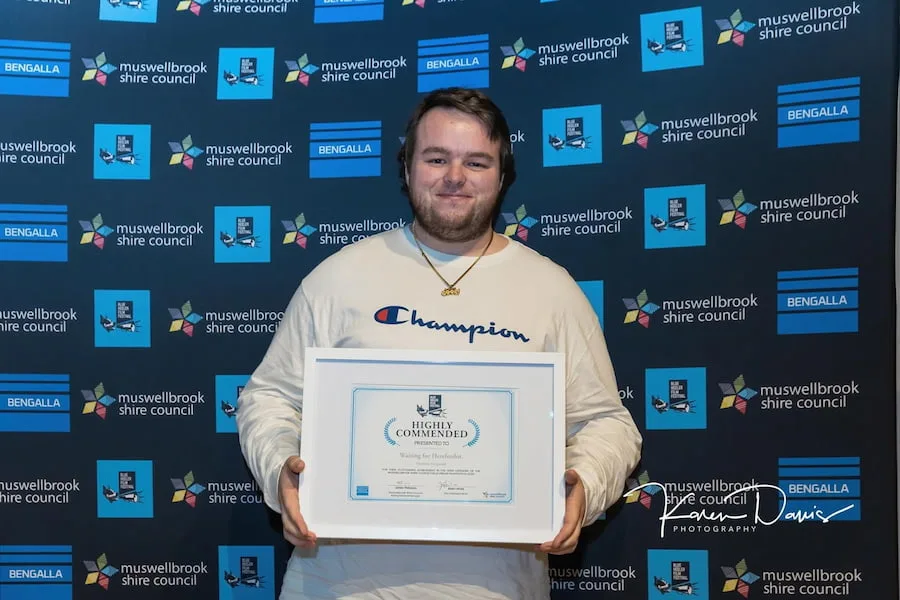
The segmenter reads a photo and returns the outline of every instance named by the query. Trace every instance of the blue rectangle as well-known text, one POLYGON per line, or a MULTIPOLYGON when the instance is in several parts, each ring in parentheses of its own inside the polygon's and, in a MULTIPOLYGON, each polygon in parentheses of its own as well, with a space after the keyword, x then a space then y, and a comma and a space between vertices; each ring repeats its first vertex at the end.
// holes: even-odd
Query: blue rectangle
POLYGON ((94 290, 94 347, 112 347, 149 348, 151 344, 152 316, 150 306, 151 296, 149 290, 94 290), (131 302, 133 306, 133 314, 130 320, 117 318, 118 302, 131 302))
POLYGON ((1 412, 0 417, 0 432, 8 433, 12 432, 33 433, 70 433, 70 415, 66 413, 23 413, 1 412))
POLYGON ((38 584, 30 585, 8 584, 0 584, 0 597, 3 600, 73 600, 73 588, 72 584, 38 584))
POLYGON ((0 226, 7 225, 11 225, 15 223, 50 223, 54 222, 61 223, 65 223, 67 219, 66 214, 59 214, 47 212, 43 213, 11 212, 2 212, 0 215, 0 226))
POLYGON ((278 588, 275 582, 274 546, 218 546, 218 600, 275 600, 278 588), (250 564, 255 564, 255 573, 245 572, 243 568, 245 557, 250 564), (229 585, 229 579, 239 582, 236 586, 229 585), (260 585, 254 585, 256 581, 260 581, 260 585))
POLYGON ((71 50, 71 43, 59 42, 29 41, 23 40, 0 39, 0 48, 37 48, 51 50, 63 50, 67 51, 71 50))
POLYGON ((859 466, 809 466, 807 467, 779 467, 778 472, 779 477, 793 478, 804 477, 859 477, 861 470, 859 466))
POLYGON ((703 12, 700 6, 640 15, 642 71, 647 72, 694 67, 702 67, 704 63, 704 39, 706 32, 703 22, 703 12), (680 22, 682 29, 678 39, 670 38, 671 24, 680 22))
POLYGON ((379 21, 384 20, 384 2, 374 4, 365 4, 357 6, 316 7, 314 10, 314 23, 321 24, 379 21))
POLYGON ((425 57, 447 55, 464 55, 469 54, 486 57, 489 61, 489 42, 480 42, 478 43, 463 44, 444 46, 430 46, 420 48, 417 53, 418 57, 425 57))
POLYGON ((805 91, 851 86, 856 86, 860 85, 861 77, 851 77, 849 78, 843 78, 790 84, 786 84, 778 86, 777 91, 779 94, 805 91))
POLYGON ((709 567, 709 554, 708 550, 690 549, 648 549, 647 554, 647 573, 646 596, 640 595, 651 600, 662 600, 672 597, 690 598, 692 600, 711 600, 710 590, 721 584, 710 580, 709 567), (665 582, 672 589, 679 585, 690 584, 691 588, 690 592, 679 593, 675 592, 671 595, 662 595, 659 586, 659 582, 665 582), (686 581, 678 579, 679 575, 687 577, 686 581), (680 570, 686 567, 687 573, 680 570))
POLYGON ((860 115, 860 100, 846 100, 844 101, 824 102, 802 105, 796 105, 778 108, 778 125, 790 125, 825 122, 847 119, 858 119, 860 115), (822 109, 822 113, 818 115, 801 116, 797 115, 797 111, 807 109, 822 109))
POLYGON ((846 288, 854 289, 858 289, 859 285, 859 278, 835 278, 833 279, 810 279, 779 281, 776 288, 780 291, 799 290, 822 290, 846 288))
POLYGON ((37 583, 72 583, 72 565, 58 565, 60 564, 47 565, 31 562, 31 564, 18 566, 0 565, 0 583, 19 582, 25 586, 32 582, 37 583), (24 569, 39 569, 47 571, 47 575, 23 579, 19 577, 15 577, 10 573, 24 569))
POLYGON ((70 388, 68 383, 57 383, 53 382, 49 383, 8 383, 2 378, 0 378, 0 393, 5 392, 59 392, 68 393, 70 388))
POLYGON ((778 148, 784 148, 799 147, 843 143, 854 143, 860 141, 860 124, 858 120, 848 121, 828 122, 808 125, 784 126, 778 128, 778 148))
POLYGON ((274 48, 262 47, 249 48, 220 48, 218 58, 217 85, 217 100, 235 101, 246 100, 269 100, 273 99, 274 71, 274 48), (241 69, 244 59, 252 59, 256 60, 255 73, 241 75, 241 69))
POLYGON ((778 466, 811 466, 834 465, 859 465, 861 461, 860 457, 783 457, 778 459, 778 466))
POLYGON ((442 38, 438 38, 419 40, 417 44, 419 48, 433 46, 437 46, 478 42, 489 42, 489 34, 476 34, 474 35, 442 38))
POLYGON ((830 333, 857 333, 859 328, 858 321, 858 311, 846 311, 848 312, 788 313, 782 313, 777 315, 777 330, 779 335, 825 334, 830 333))
POLYGON ((0 393, 0 413, 11 411, 28 411, 45 413, 52 412, 68 412, 70 408, 70 398, 68 394, 64 395, 55 395, 48 397, 40 396, 33 394, 25 394, 16 396, 0 393), (13 398, 20 398, 26 400, 49 400, 43 403, 48 406, 20 406, 13 402, 13 398))
POLYGON ((779 480, 778 485, 790 498, 846 497, 851 497, 858 498, 861 494, 861 486, 859 480, 798 480, 793 479, 789 480, 779 480), (837 486, 840 488, 847 487, 847 492, 841 491, 837 493, 818 492, 798 490, 792 490, 791 486, 807 486, 810 485, 820 485, 837 486))
MULTIPOLYGON (((827 518, 828 522, 843 521, 859 521, 861 517, 861 499, 850 499, 832 500, 826 499, 800 500, 788 498, 786 509, 781 514, 780 521, 797 521, 802 516, 805 523, 821 523, 823 519, 827 518)), ((779 511, 783 502, 779 501, 779 511)))
POLYGON ((860 94, 860 87, 849 87, 843 88, 778 95, 777 100, 779 105, 784 104, 793 104, 814 102, 832 100, 859 98, 860 94))
POLYGON ((102 21, 113 21, 151 24, 157 22, 157 16, 158 4, 157 0, 143 0, 139 3, 127 4, 124 2, 114 4, 108 0, 99 0, 99 19, 102 21))
POLYGON ((8 389, 6 385, 12 382, 49 382, 54 383, 65 382, 69 382, 70 378, 68 374, 28 374, 4 374, 0 373, 0 390, 8 389))
POLYGON ((788 279, 811 278, 840 277, 845 277, 858 276, 859 272, 859 268, 837 268, 835 269, 790 270, 784 271, 780 271, 776 274, 779 280, 788 279))
POLYGON ((272 236, 271 231, 271 208, 267 206, 215 206, 214 211, 214 230, 218 234, 211 237, 214 245, 214 263, 269 263, 271 259, 272 236), (241 231, 241 222, 245 219, 252 219, 252 231, 241 231), (221 234, 225 234, 229 237, 223 240, 221 234))
POLYGON ((310 140, 314 141, 323 140, 338 140, 361 139, 380 139, 382 133, 382 129, 359 129, 357 130, 319 131, 315 131, 311 130, 310 135, 310 140))
POLYGON ((97 477, 96 482, 97 518, 154 518, 154 483, 153 462, 149 460, 98 460, 96 469, 97 477), (129 490, 121 490, 119 482, 121 472, 134 473, 134 480, 128 483, 133 484, 136 501, 121 498, 129 490))
POLYGON ((706 185, 701 184, 644 189, 644 249, 659 249, 689 247, 701 247, 706 245, 707 201, 706 185), (670 202, 683 200, 686 211, 684 215, 670 215, 670 202))
POLYGON ((9 76, 47 78, 68 78, 70 73, 70 56, 66 53, 38 50, 18 52, 16 57, 0 59, 0 75, 9 76), (38 69, 34 72, 14 70, 9 67, 14 63, 23 63, 38 69))
POLYGON ((859 292, 854 290, 837 290, 839 291, 794 293, 781 293, 777 295, 777 308, 778 312, 787 311, 835 311, 859 308, 859 292), (824 303, 818 303, 824 299, 824 303), (814 299, 814 303, 809 301, 814 299))
POLYGON ((0 242, 0 262, 68 262, 68 245, 64 243, 32 242, 0 242))
POLYGON ((72 560, 71 554, 62 553, 58 554, 17 554, 0 552, 0 564, 16 564, 20 565, 45 564, 71 564, 72 560))
POLYGON ((647 430, 688 430, 707 429, 707 381, 706 370, 703 366, 689 368, 654 368, 645 370, 645 400, 646 426, 647 430), (672 398, 672 382, 686 382, 686 399, 672 398))
POLYGON ((94 124, 93 167, 94 179, 137 180, 149 180, 151 176, 151 124, 94 124), (118 136, 132 136, 133 146, 130 153, 120 153, 117 148, 118 136))
POLYGON ((384 4, 384 0, 315 0, 314 7, 327 7, 332 8, 353 6, 369 4, 384 4))
POLYGON ((25 77, 4 76, 0 76, 0 95, 27 96, 56 97, 69 97, 69 79, 25 77))
POLYGON ((215 427, 216 433, 237 434, 235 417, 238 406, 239 390, 245 386, 250 378, 250 375, 216 375, 215 380, 215 427))
POLYGON ((382 121, 350 121, 348 122, 332 122, 310 123, 310 131, 323 131, 344 130, 382 128, 382 121))
POLYGON ((0 545, 0 554, 13 553, 72 553, 72 545, 0 545))
POLYGON ((26 228, 39 229, 46 238, 40 238, 34 243, 48 243, 63 242, 67 241, 67 234, 68 228, 64 225, 45 225, 33 223, 27 223, 19 225, 0 222, 0 241, 12 241, 33 240, 34 236, 29 235, 21 230, 26 228))
POLYGON ((425 74, 418 75, 418 83, 417 90, 420 94, 443 88, 457 86, 475 89, 484 88, 489 88, 490 84, 490 75, 489 68, 477 71, 463 71, 451 73, 425 74))
POLYGON ((604 326, 604 281, 600 280, 592 281, 579 281, 578 284, 597 316, 600 324, 601 330, 604 326))
POLYGON ((7 211, 18 212, 27 211, 37 213, 43 213, 47 212, 51 213, 58 212, 67 212, 68 208, 68 205, 45 204, 0 204, 0 211, 7 211))
POLYGON ((309 178, 340 178, 363 177, 379 177, 381 173, 382 158, 377 158, 323 159, 311 160, 309 164, 309 178))
POLYGON ((467 71, 487 69, 489 62, 489 53, 471 53, 446 56, 442 56, 439 58, 419 58, 417 61, 417 67, 419 75, 428 74, 454 72, 463 72, 467 71), (429 66, 429 63, 435 63, 438 61, 451 61, 445 65, 433 64, 429 66))
POLYGON ((332 142, 311 142, 309 146, 309 155, 311 159, 332 160, 340 160, 346 158, 371 157, 380 157, 382 147, 381 140, 343 140, 332 142), (351 143, 355 146, 361 146, 360 150, 354 149, 350 150, 342 154, 334 154, 322 153, 321 150, 338 144, 339 143, 351 143))

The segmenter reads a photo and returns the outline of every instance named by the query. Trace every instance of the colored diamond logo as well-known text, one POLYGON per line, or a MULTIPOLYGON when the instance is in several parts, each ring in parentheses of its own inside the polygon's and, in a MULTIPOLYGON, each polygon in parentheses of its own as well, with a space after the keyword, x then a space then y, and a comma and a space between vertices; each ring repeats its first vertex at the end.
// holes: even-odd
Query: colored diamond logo
POLYGON ((749 400, 758 395, 758 392, 746 386, 743 375, 739 375, 732 383, 720 383, 719 386, 723 396, 720 409, 727 409, 734 408, 743 415, 746 414, 749 400))
POLYGON ((79 223, 83 231, 80 241, 80 245, 92 244, 102 250, 105 246, 106 237, 115 231, 111 227, 104 225, 102 215, 98 214, 90 221, 84 221, 80 220, 79 223))
POLYGON ((176 11, 180 12, 189 11, 199 17, 201 10, 210 0, 180 0, 176 6, 176 11))
POLYGON ((721 567, 726 580, 722 589, 723 593, 732 592, 736 592, 745 598, 749 597, 750 586, 761 578, 748 570, 746 559, 742 559, 735 567, 721 567))
POLYGON ((527 242, 530 228, 538 222, 535 218, 528 216, 526 210, 524 203, 513 213, 501 213, 506 223, 503 234, 509 237, 517 237, 523 241, 527 242))
POLYGON ((197 499, 200 494, 206 490, 203 485, 195 481, 192 471, 187 473, 183 479, 170 479, 175 491, 172 498, 172 503, 184 502, 193 508, 196 508, 197 499))
POLYGON ((107 394, 103 383, 101 382, 92 390, 81 390, 84 400, 84 404, 82 414, 95 414, 101 419, 105 420, 109 407, 113 405, 118 399, 107 394))
POLYGON ((662 487, 655 483, 650 483, 650 478, 648 472, 644 471, 636 478, 629 478, 626 483, 626 504, 639 503, 647 509, 651 508, 653 496, 662 491, 662 487))
POLYGON ((116 71, 117 67, 108 61, 105 52, 101 52, 96 58, 82 58, 85 70, 81 81, 95 81, 102 86, 106 86, 109 75, 116 71))
POLYGON ((195 159, 205 152, 199 147, 194 145, 192 140, 192 136, 189 135, 179 142, 168 142, 172 154, 170 158, 169 165, 182 165, 191 171, 193 168, 195 159))
POLYGON ((757 209, 755 205, 746 201, 743 191, 739 190, 732 198, 720 199, 718 201, 723 211, 720 221, 720 225, 734 224, 742 229, 746 228, 748 215, 757 209))
POLYGON ((319 67, 309 62, 307 54, 303 54, 298 60, 286 60, 285 63, 288 69, 288 73, 285 80, 287 82, 297 82, 305 86, 309 86, 309 80, 310 76, 319 70, 319 67))
POLYGON ((181 308, 168 308, 172 320, 170 327, 169 332, 176 332, 181 331, 187 336, 192 337, 194 332, 194 326, 204 318, 200 315, 193 312, 191 302, 188 301, 183 304, 181 308))
POLYGON ((744 20, 739 8, 727 19, 717 19, 716 23, 720 30, 717 45, 722 45, 731 42, 740 47, 744 46, 746 34, 757 25, 752 22, 744 20))
POLYGON ((644 149, 648 148, 650 136, 658 130, 658 126, 649 122, 646 117, 645 112, 641 111, 634 120, 620 121, 626 133, 623 139, 622 145, 628 145, 635 144, 644 149))
POLYGON ((523 72, 525 71, 528 59, 534 55, 535 51, 525 46, 523 39, 521 37, 511 46, 501 46, 501 50, 505 58, 502 63, 502 69, 506 69, 514 67, 523 72))
POLYGON ((283 220, 281 222, 286 232, 283 239, 283 245, 294 244, 306 249, 308 244, 308 238, 318 229, 305 221, 305 215, 301 213, 293 221, 283 220))
POLYGON ((85 582, 88 585, 98 585, 108 591, 110 580, 120 571, 109 563, 104 552, 96 561, 82 561, 88 572, 85 582))
POLYGON ((627 324, 636 322, 646 328, 650 327, 650 316, 660 309, 660 307, 649 301, 647 291, 643 290, 636 298, 627 298, 622 300, 627 310, 624 322, 627 324))
POLYGON ((425 6, 426 0, 403 0, 402 4, 403 6, 414 5, 421 7, 419 8, 424 8, 425 6))

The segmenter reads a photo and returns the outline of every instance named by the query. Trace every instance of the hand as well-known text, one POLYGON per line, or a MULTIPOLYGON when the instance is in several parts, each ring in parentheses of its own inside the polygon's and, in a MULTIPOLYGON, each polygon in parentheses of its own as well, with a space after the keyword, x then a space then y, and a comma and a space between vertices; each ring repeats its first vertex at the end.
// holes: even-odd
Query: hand
POLYGON ((553 541, 544 543, 538 547, 538 551, 559 555, 570 554, 576 549, 581 531, 585 513, 586 500, 584 486, 575 470, 566 470, 565 477, 567 488, 564 521, 560 531, 553 541))
POLYGON ((295 546, 302 548, 310 548, 315 547, 316 535, 309 530, 300 512, 299 505, 299 496, 298 485, 299 475, 305 468, 305 464, 297 455, 287 459, 282 468, 279 478, 279 500, 282 510, 281 515, 285 539, 295 546))

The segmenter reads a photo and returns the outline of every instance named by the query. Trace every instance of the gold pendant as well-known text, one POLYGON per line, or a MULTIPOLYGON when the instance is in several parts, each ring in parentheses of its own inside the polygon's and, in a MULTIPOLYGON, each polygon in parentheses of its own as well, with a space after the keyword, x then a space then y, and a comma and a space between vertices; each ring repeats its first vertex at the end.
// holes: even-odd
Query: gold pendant
POLYGON ((443 296, 457 296, 460 294, 460 290, 454 286, 452 286, 444 289, 441 294, 443 296))

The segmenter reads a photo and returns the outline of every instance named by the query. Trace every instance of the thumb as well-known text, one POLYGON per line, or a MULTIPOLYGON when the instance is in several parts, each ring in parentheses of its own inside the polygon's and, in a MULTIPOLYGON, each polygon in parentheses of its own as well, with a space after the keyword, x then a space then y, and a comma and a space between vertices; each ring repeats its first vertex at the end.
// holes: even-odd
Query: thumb
POLYGON ((570 469, 565 472, 565 480, 567 485, 574 485, 580 481, 580 477, 576 471, 572 469, 570 469))
POLYGON ((286 463, 287 467, 294 473, 300 473, 305 469, 305 464, 303 460, 296 456, 295 456, 288 459, 286 463))

